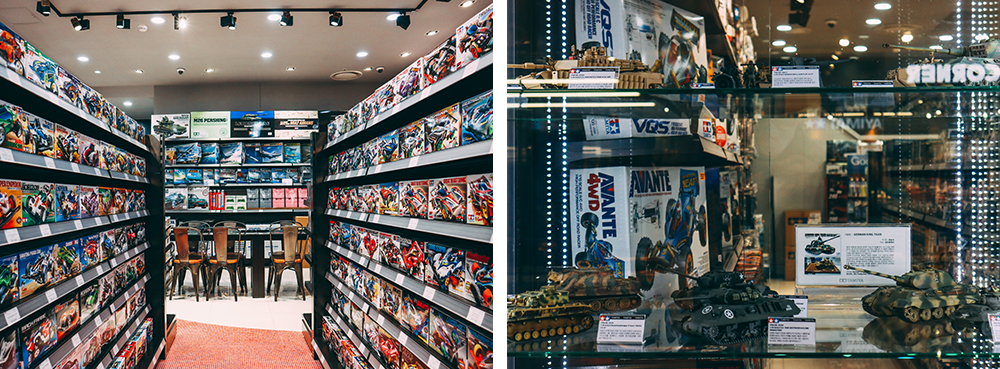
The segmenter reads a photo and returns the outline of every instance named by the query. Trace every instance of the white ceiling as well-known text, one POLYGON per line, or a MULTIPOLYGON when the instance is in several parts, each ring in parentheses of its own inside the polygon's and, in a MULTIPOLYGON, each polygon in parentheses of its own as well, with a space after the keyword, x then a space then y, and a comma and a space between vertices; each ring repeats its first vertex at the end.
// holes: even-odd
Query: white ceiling
POLYGON ((414 8, 421 0, 338 0, 316 1, 262 0, 235 0, 213 1, 210 6, 200 0, 151 1, 105 0, 51 0, 60 13, 164 10, 164 24, 153 24, 149 15, 131 16, 131 30, 117 30, 114 16, 91 17, 91 30, 78 32, 73 30, 69 17, 43 16, 35 11, 35 0, 0 0, 0 20, 60 65, 93 87, 148 87, 152 86, 233 82, 332 82, 328 75, 344 69, 361 70, 366 67, 385 66, 385 73, 367 72, 354 83, 384 83, 411 63, 444 41, 462 23, 490 4, 490 0, 479 0, 470 7, 459 7, 460 1, 442 2, 430 0, 417 12, 411 14, 411 26, 405 31, 386 19, 387 13, 344 13, 344 27, 328 26, 329 13, 293 13, 294 27, 282 27, 266 18, 271 13, 240 13, 238 9, 351 8, 414 8), (189 9, 236 9, 237 29, 232 31, 218 24, 223 13, 184 14, 189 9), (172 11, 181 11, 190 23, 187 29, 173 30, 172 11), (356 57, 357 51, 367 51, 369 55, 363 58, 356 57), (179 54, 180 60, 167 59, 170 54, 179 54), (187 69, 185 74, 177 75, 178 66, 187 69), (139 32, 140 25, 148 25, 148 32, 139 32), (436 36, 425 36, 431 30, 440 31, 436 36), (264 51, 274 55, 267 59, 261 57, 264 51), (77 61, 81 55, 90 59, 86 62, 77 61), (205 68, 215 68, 214 73, 205 73, 205 68), (413 53, 406 58, 399 56, 404 52, 413 53), (295 67, 295 71, 286 71, 286 67, 295 67), (143 74, 134 73, 136 69, 144 70, 143 74))

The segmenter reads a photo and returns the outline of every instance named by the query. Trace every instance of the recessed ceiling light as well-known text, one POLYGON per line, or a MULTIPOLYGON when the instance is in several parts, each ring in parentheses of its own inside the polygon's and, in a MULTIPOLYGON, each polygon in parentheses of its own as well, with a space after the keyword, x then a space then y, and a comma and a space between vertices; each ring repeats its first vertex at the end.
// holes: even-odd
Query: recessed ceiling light
POLYGON ((951 41, 955 38, 951 35, 941 35, 940 37, 939 35, 939 40, 944 41, 951 41))
POLYGON ((179 60, 180 58, 180 56, 176 54, 172 54, 167 57, 171 60, 179 60))
POLYGON ((165 23, 165 19, 161 17, 157 16, 158 17, 153 17, 149 20, 153 23, 156 24, 161 24, 165 23))
POLYGON ((273 56, 273 54, 269 52, 265 52, 261 54, 261 57, 265 58, 269 58, 273 56))
POLYGON ((901 41, 905 43, 908 43, 912 41, 914 37, 912 34, 908 33, 901 36, 901 41))
POLYGON ((867 46, 862 45, 858 45, 853 48, 856 52, 865 52, 868 50, 867 46))
POLYGON ((374 68, 372 67, 367 67, 362 70, 364 71, 370 71, 374 68))
POLYGON ((797 51, 797 48, 794 46, 787 46, 783 48, 783 51, 787 53, 793 53, 797 51))
POLYGON ((286 70, 287 71, 294 71, 295 69, 295 67, 293 66, 289 66, 291 67, 287 67, 286 70))
POLYGON ((369 55, 370 54, 366 51, 360 51, 355 55, 358 57, 365 57, 369 55))
POLYGON ((786 42, 783 40, 776 40, 772 42, 772 46, 780 47, 786 45, 786 42))
POLYGON ((144 72, 144 71, 140 69, 137 69, 133 71, 138 74, 143 74, 144 72))
POLYGON ((204 71, 207 73, 211 73, 215 71, 213 68, 208 68, 204 71))
POLYGON ((101 71, 99 70, 95 70, 94 73, 97 74, 101 74, 101 71))
POLYGON ((402 14, 396 13, 392 13, 388 15, 387 14, 386 19, 388 21, 394 21, 402 14))
POLYGON ((839 40, 839 45, 843 47, 847 47, 850 43, 851 42, 847 39, 845 38, 839 40))
POLYGON ((880 10, 888 10, 892 8, 891 4, 887 3, 876 3, 874 6, 875 9, 880 10))
POLYGON ((400 54, 402 58, 403 57, 407 57, 411 55, 411 53, 409 52, 405 52, 400 54))
POLYGON ((474 4, 475 2, 475 0, 468 0, 463 2, 458 6, 463 7, 468 7, 474 4))
POLYGON ((933 50, 938 50, 943 49, 943 47, 939 45, 935 45, 928 47, 933 50))
POLYGON ((881 19, 873 18, 872 19, 868 19, 864 22, 869 25, 878 25, 882 23, 881 19))
POLYGON ((266 18, 270 21, 279 21, 281 18, 281 14, 271 14, 266 18))
POLYGON ((130 101, 125 101, 124 104, 126 106, 131 106, 134 104, 130 101))
POLYGON ((789 25, 779 25, 775 28, 779 31, 787 32, 792 30, 792 27, 789 25))
POLYGON ((78 61, 85 62, 89 61, 89 58, 85 56, 80 56, 76 59, 78 59, 78 61))
POLYGON ((428 36, 432 36, 438 34, 438 31, 436 30, 431 30, 433 31, 429 31, 425 34, 428 36))

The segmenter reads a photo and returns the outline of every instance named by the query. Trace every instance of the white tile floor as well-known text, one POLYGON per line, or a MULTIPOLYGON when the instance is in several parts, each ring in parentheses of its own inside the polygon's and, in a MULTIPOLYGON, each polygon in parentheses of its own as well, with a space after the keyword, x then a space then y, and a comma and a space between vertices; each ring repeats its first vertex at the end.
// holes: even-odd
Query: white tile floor
MULTIPOLYGON (((187 275, 184 288, 185 296, 181 296, 175 293, 173 300, 166 300, 165 309, 167 314, 176 314, 177 319, 212 324, 236 327, 293 331, 302 331, 302 313, 311 313, 313 309, 312 294, 307 295, 305 302, 296 292, 297 282, 293 271, 287 269, 282 276, 282 288, 276 303, 272 295, 257 299, 241 295, 238 302, 233 301, 231 285, 227 273, 223 275, 218 292, 206 303, 203 294, 199 294, 200 301, 196 302, 191 281, 191 274, 187 275)), ((309 280, 310 270, 305 268, 303 272, 305 280, 309 280)))

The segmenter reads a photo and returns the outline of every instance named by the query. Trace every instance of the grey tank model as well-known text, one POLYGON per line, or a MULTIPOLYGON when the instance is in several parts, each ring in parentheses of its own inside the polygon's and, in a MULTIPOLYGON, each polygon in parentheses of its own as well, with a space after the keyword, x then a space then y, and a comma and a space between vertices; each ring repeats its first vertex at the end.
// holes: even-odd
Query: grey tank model
POLYGON ((916 270, 908 272, 900 276, 895 276, 845 265, 845 268, 894 280, 897 286, 883 286, 862 298, 862 306, 866 312, 879 317, 896 316, 910 322, 925 321, 949 316, 961 306, 983 302, 983 297, 975 286, 956 282, 949 273, 936 269, 916 270))
MULTIPOLYGON (((671 296, 683 311, 672 315, 674 327, 682 332, 704 338, 715 344, 731 344, 766 337, 766 320, 770 317, 790 317, 799 313, 800 309, 790 300, 780 297, 766 286, 758 285, 744 280, 742 273, 713 271, 699 277, 685 276, 697 280, 698 286, 690 289, 674 291, 671 296)), ((671 271, 677 274, 684 275, 675 271, 671 271)))

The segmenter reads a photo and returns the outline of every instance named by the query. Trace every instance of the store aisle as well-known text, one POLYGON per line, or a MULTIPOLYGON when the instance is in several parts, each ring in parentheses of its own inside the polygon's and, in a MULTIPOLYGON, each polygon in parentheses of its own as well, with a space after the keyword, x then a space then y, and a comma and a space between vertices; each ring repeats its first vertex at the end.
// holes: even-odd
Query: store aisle
POLYGON ((177 320, 177 336, 166 359, 157 365, 156 369, 169 369, 178 368, 189 369, 208 368, 212 369, 247 368, 263 368, 314 369, 321 368, 319 361, 312 360, 313 354, 305 342, 301 332, 239 328, 177 320))

